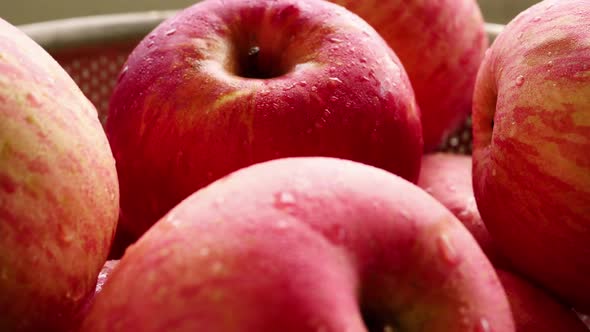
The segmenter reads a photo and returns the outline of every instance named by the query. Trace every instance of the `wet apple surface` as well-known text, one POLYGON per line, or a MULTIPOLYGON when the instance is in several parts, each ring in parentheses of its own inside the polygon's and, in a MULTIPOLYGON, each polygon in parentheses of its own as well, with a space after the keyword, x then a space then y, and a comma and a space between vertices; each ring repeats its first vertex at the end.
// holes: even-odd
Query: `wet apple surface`
POLYGON ((107 139, 98 119, 96 110, 64 70, 37 44, 17 28, 0 19, 0 331, 22 332, 49 331, 61 331, 69 327, 70 318, 93 292, 97 275, 108 253, 117 222, 119 193, 114 161, 107 139))
POLYGON ((516 17, 496 40, 483 62, 475 91, 473 117, 474 144, 473 157, 473 186, 480 213, 498 248, 517 270, 561 297, 567 303, 586 310, 590 307, 590 245, 590 128, 590 40, 587 35, 590 24, 590 9, 585 1, 567 1, 551 0, 535 6, 516 17))
POLYGON ((409 75, 421 111, 425 152, 432 152, 438 149, 454 130, 460 127, 471 113, 472 97, 477 72, 485 51, 489 45, 480 8, 476 0, 330 0, 359 15, 375 28, 397 54, 409 75))
POLYGON ((187 198, 157 223, 135 244, 129 248, 96 300, 84 324, 85 332, 141 330, 145 332, 166 330, 183 331, 359 331, 421 331, 514 331, 509 305, 493 267, 470 234, 452 214, 433 198, 413 184, 381 169, 342 159, 309 157, 305 158, 287 158, 261 163, 245 168, 217 181, 187 198), (143 276, 142 282, 137 282, 137 275, 143 276))
POLYGON ((165 22, 147 36, 131 54, 113 94, 106 129, 116 159, 121 191, 121 226, 137 237, 173 206, 196 190, 233 171, 257 162, 288 156, 329 156, 355 160, 382 168, 412 181, 417 180, 422 150, 420 115, 406 72, 393 52, 368 24, 342 7, 329 3, 292 0, 279 1, 206 1, 191 7, 165 22))

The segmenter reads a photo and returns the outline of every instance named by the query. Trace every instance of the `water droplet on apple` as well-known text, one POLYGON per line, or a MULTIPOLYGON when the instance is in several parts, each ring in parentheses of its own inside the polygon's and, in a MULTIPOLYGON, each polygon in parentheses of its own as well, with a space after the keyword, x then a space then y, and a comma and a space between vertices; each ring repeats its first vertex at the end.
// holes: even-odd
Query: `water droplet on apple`
POLYGON ((359 62, 363 63, 367 63, 367 58, 363 57, 359 59, 359 62))
POLYGON ((336 71, 336 67, 333 66, 329 68, 329 72, 331 73, 334 73, 336 71))
POLYGON ((459 219, 463 220, 469 217, 469 216, 471 212, 467 207, 460 212, 459 211, 458 215, 457 215, 459 219))
POLYGON ((400 213, 401 217, 407 220, 409 220, 410 215, 409 215, 408 211, 407 211, 403 209, 399 211, 401 212, 400 213))
POLYGON ((297 83, 294 83, 290 85, 286 87, 285 86, 283 90, 286 91, 293 89, 295 86, 296 88, 297 83))
POLYGON ((307 86, 307 82, 306 81, 303 81, 299 82, 299 84, 302 88, 303 87, 307 86))
POLYGON ((330 99, 332 102, 335 102, 339 100, 340 99, 336 96, 331 96, 330 99))
POLYGON ((338 38, 332 37, 331 37, 327 39, 329 40, 329 41, 333 43, 338 43, 342 42, 342 40, 338 38))
POLYGON ((207 257, 210 253, 210 249, 208 247, 204 247, 199 250, 199 255, 202 257, 207 257))
POLYGON ((516 86, 521 87, 524 83, 525 79, 523 75, 519 75, 516 79, 516 86))
POLYGON ((456 188, 454 185, 449 185, 448 188, 449 191, 452 192, 456 192, 457 189, 456 188))
POLYGON ((281 192, 277 194, 275 201, 275 206, 278 208, 283 208, 293 206, 296 202, 296 200, 292 193, 286 192, 281 192))
POLYGON ((535 22, 539 22, 541 19, 541 17, 537 16, 538 17, 534 17, 532 21, 535 22))
POLYGON ((313 85, 311 88, 312 93, 313 92, 316 92, 317 90, 317 86, 313 85))
POLYGON ((362 79, 364 81, 370 81, 370 79, 366 76, 362 76, 361 80, 362 79))
POLYGON ((335 77, 329 77, 328 79, 332 82, 341 83, 339 84, 343 83, 339 78, 335 77))
POLYGON ((480 318, 476 325, 475 330, 475 332, 492 332, 492 329, 487 319, 485 318, 480 318))
POLYGON ((220 197, 215 198, 214 203, 217 207, 219 207, 223 206, 225 202, 225 198, 222 196, 218 196, 220 197))
POLYGON ((248 51, 247 55, 251 57, 254 56, 258 55, 260 52, 260 47, 256 46, 252 46, 248 51))
POLYGON ((155 34, 151 34, 147 37, 150 39, 153 39, 157 36, 155 34))
POLYGON ((167 36, 170 36, 176 33, 176 29, 174 28, 171 29, 165 32, 166 37, 167 36))
POLYGON ((149 41, 147 45, 147 48, 150 48, 154 46, 155 44, 155 42, 153 41, 149 41))
POLYGON ((289 225, 288 221, 284 220, 280 220, 276 223, 276 227, 280 229, 285 229, 289 227, 289 225))
MULTIPOLYGON (((518 37, 517 37, 519 40, 523 38, 524 33, 522 32, 521 31, 518 35, 518 37)), ((489 48, 488 50, 490 50, 489 48)))
MULTIPOLYGON (((42 102, 32 93, 28 93, 27 96, 27 101, 34 107, 38 107, 42 105, 42 102)), ((31 120, 33 119, 31 118, 30 118, 31 120)))
POLYGON ((551 65, 552 67, 554 63, 553 62, 553 61, 550 61, 546 64, 551 67, 551 65))
POLYGON ((469 328, 470 322, 470 321, 468 317, 467 316, 463 316, 461 320, 461 324, 462 326, 467 328, 468 326, 469 328))
POLYGON ((61 241, 62 239, 63 243, 68 244, 73 243, 71 242, 75 239, 74 238, 73 234, 68 232, 65 232, 61 234, 61 241))
POLYGON ((451 242, 451 241, 447 234, 441 234, 437 239, 437 245, 442 259, 446 262, 451 265, 456 265, 459 261, 459 257, 456 250, 451 242))
POLYGON ((224 267, 222 263, 220 262, 216 262, 212 265, 211 269, 214 274, 218 274, 222 272, 224 267))
POLYGON ((464 318, 466 318, 465 315, 466 316, 468 312, 468 307, 464 305, 460 305, 462 306, 459 306, 458 311, 461 316, 464 316, 464 318))

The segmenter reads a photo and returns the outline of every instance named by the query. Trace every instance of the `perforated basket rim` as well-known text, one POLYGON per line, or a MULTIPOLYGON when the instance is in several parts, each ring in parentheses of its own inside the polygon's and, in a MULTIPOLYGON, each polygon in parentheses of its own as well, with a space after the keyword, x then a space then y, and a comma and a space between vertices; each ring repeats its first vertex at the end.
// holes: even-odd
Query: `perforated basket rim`
MULTIPOLYGON (((18 27, 44 48, 52 50, 68 49, 81 46, 94 45, 107 42, 123 41, 133 39, 140 40, 163 21, 177 13, 179 10, 168 10, 164 11, 151 11, 78 17, 34 23, 19 26, 18 27)), ((505 25, 493 23, 485 23, 485 29, 492 42, 503 29, 505 25)))
POLYGON ((153 11, 78 17, 34 23, 19 26, 20 29, 44 48, 52 50, 69 49, 78 47, 118 41, 139 40, 152 30, 163 21, 177 13, 177 9, 167 11, 153 11))

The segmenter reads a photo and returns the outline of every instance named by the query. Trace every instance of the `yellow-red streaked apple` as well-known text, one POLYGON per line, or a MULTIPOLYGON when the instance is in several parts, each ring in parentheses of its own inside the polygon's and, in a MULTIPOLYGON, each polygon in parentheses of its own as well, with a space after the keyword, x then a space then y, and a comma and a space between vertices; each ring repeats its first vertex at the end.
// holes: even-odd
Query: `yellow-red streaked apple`
POLYGON ((557 295, 565 302, 582 311, 590 311, 590 171, 590 6, 587 0, 548 0, 535 5, 515 18, 498 37, 484 59, 475 87, 473 117, 473 185, 478 208, 497 248, 518 272, 557 295))
POLYGON ((37 44, 17 28, 0 18, 0 330, 13 332, 64 331, 70 322, 70 318, 94 291, 97 276, 106 259, 116 227, 119 207, 119 194, 115 164, 107 139, 97 117, 97 111, 63 69, 37 44))
POLYGON ((360 16, 373 26, 387 42, 399 57, 408 74, 416 95, 417 102, 421 110, 425 152, 432 152, 456 129, 463 123, 471 112, 473 90, 477 72, 488 44, 483 18, 476 0, 329 0, 345 7, 360 16))
POLYGON ((106 129, 117 163, 121 192, 121 226, 137 237, 180 201, 207 184, 237 169, 262 161, 291 156, 327 156, 354 160, 379 167, 413 181, 417 180, 422 150, 422 137, 419 111, 406 73, 396 56, 374 29, 356 15, 337 5, 320 0, 206 0, 184 10, 158 27, 143 40, 129 57, 112 96, 106 129))

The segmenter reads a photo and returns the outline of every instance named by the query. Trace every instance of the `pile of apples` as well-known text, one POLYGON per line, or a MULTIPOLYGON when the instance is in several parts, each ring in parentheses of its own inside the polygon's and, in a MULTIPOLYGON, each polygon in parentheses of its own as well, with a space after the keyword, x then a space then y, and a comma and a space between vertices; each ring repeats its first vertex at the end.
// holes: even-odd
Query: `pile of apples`
POLYGON ((490 46, 476 0, 204 0, 176 14, 147 35, 129 56, 113 92, 104 129, 93 106, 57 62, 17 28, 0 19, 0 332, 48 331, 65 332, 135 331, 354 332, 503 332, 586 331, 590 306, 590 2, 586 0, 545 0, 518 15, 490 46), (473 156, 437 152, 439 145, 471 115, 473 126, 473 156))

